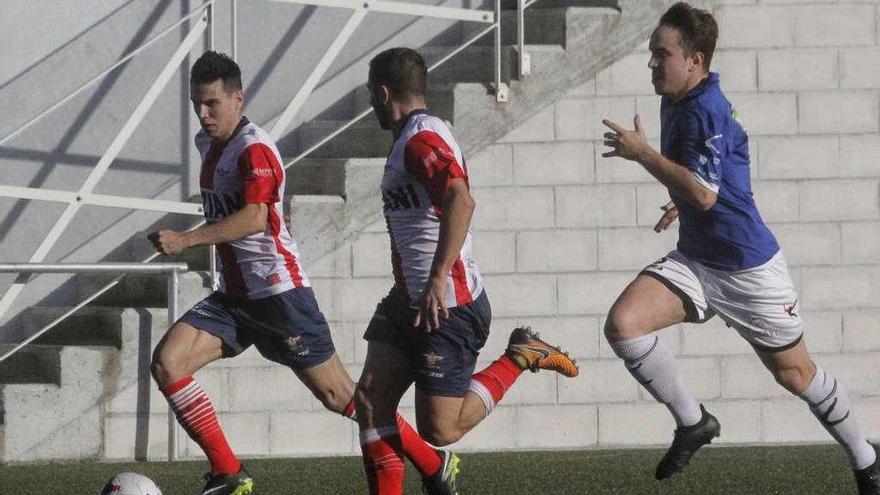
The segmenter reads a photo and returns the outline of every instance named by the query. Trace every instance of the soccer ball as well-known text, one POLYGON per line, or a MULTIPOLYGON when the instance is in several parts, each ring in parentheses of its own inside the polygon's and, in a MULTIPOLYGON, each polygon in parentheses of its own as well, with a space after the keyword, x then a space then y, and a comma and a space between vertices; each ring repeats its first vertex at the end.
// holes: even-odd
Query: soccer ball
POLYGON ((145 476, 136 473, 127 472, 116 475, 106 483, 99 495, 162 495, 161 491, 153 481, 145 476))

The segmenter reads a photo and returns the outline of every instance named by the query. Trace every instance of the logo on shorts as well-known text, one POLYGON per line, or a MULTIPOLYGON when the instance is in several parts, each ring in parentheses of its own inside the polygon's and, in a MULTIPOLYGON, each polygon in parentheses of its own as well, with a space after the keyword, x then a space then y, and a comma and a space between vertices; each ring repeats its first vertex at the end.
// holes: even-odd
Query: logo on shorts
POLYGON ((294 337, 288 337, 285 341, 285 343, 291 351, 296 351, 302 347, 302 341, 301 343, 302 335, 294 337))
POLYGON ((425 358, 425 363, 428 368, 435 369, 439 367, 439 363, 445 358, 443 356, 437 355, 432 352, 430 353, 422 354, 425 358))
POLYGON ((783 305, 784 312, 790 316, 791 317, 798 317, 798 315, 795 311, 798 300, 797 299, 790 305, 783 305))
POLYGON ((667 261, 667 257, 664 256, 650 265, 649 266, 648 268, 653 269, 657 271, 661 271, 663 270, 663 266, 662 265, 667 261))

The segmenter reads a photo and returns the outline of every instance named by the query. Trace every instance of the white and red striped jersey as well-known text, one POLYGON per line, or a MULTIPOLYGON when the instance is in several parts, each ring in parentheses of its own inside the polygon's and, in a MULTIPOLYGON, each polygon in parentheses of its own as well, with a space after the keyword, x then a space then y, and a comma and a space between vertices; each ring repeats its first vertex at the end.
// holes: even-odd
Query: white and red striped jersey
MULTIPOLYGON (((444 214, 442 200, 453 179, 468 180, 467 169, 461 152, 450 131, 443 121, 422 111, 417 111, 410 114, 401 133, 394 143, 385 166, 381 187, 384 214, 391 240, 392 264, 396 287, 414 302, 419 299, 426 285, 439 240, 440 221, 444 214)), ((445 301, 447 308, 468 304, 478 297, 483 289, 482 278, 472 255, 472 236, 469 230, 458 257, 448 275, 445 301)))
POLYGON ((280 293, 295 287, 309 287, 307 277, 299 262, 297 246, 283 221, 282 199, 285 186, 285 174, 277 148, 267 133, 244 117, 232 137, 225 144, 212 142, 206 134, 200 131, 194 140, 202 158, 200 184, 206 222, 212 223, 232 214, 248 203, 265 203, 269 206, 266 230, 235 241, 216 245, 218 264, 221 268, 221 292, 233 297, 255 299, 280 293))

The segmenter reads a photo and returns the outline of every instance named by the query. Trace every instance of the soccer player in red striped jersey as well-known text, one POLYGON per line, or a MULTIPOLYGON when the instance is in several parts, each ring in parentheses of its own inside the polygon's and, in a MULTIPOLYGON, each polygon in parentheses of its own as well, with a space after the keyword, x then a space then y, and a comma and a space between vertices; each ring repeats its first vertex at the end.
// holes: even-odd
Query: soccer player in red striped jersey
MULTIPOLYGON (((203 160, 200 179, 206 225, 188 232, 162 230, 149 236, 159 252, 175 255, 192 246, 216 245, 221 271, 221 286, 173 324, 153 353, 152 374, 184 429, 201 447, 212 465, 203 495, 251 494, 254 483, 228 445, 209 397, 192 375, 206 365, 221 358, 235 356, 253 344, 265 358, 291 368, 326 408, 355 420, 353 396, 355 385, 335 352, 330 332, 300 263, 297 247, 282 219, 282 203, 285 175, 277 147, 265 132, 242 115, 243 95, 240 70, 236 63, 224 55, 208 51, 197 60, 191 71, 191 99, 202 128, 195 141, 203 160)), ((425 478, 444 472, 444 454, 427 445, 403 418, 395 414, 396 427, 400 429, 403 451, 425 478)))
MULTIPOLYGON (((395 141, 388 156, 381 185, 384 212, 390 237, 394 287, 378 306, 364 336, 368 343, 368 353, 356 396, 362 451, 371 494, 396 495, 403 493, 403 452, 395 412, 400 398, 413 382, 416 386, 416 414, 420 434, 433 445, 443 446, 457 441, 489 414, 524 369, 552 369, 566 376, 575 376, 578 368, 569 357, 524 327, 513 331, 506 353, 486 368, 473 376, 475 362, 489 334, 491 310, 480 273, 471 251, 470 219, 476 205, 469 192, 468 173, 462 153, 444 121, 427 113, 424 95, 427 73, 424 60, 416 51, 404 47, 384 51, 371 60, 368 85, 373 109, 382 128, 392 132, 395 141)), ((423 485, 440 493, 455 493, 454 482, 455 468, 438 477, 425 479, 423 485)))

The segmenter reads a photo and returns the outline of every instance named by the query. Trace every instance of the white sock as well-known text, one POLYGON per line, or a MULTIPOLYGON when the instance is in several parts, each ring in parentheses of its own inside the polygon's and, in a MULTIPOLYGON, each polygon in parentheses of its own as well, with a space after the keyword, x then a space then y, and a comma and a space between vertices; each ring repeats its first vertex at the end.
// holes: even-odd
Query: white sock
POLYGON ((824 427, 845 450, 850 466, 855 470, 863 469, 874 463, 876 456, 874 449, 867 441, 855 416, 851 401, 847 393, 837 379, 818 367, 809 387, 799 396, 809 404, 810 409, 824 427))
POLYGON ((640 338, 611 343, 612 348, 618 357, 622 358, 627 369, 655 399, 667 406, 674 417, 678 426, 690 426, 699 422, 703 416, 698 403, 686 389, 678 373, 672 353, 660 341, 658 335, 648 335, 640 338))

